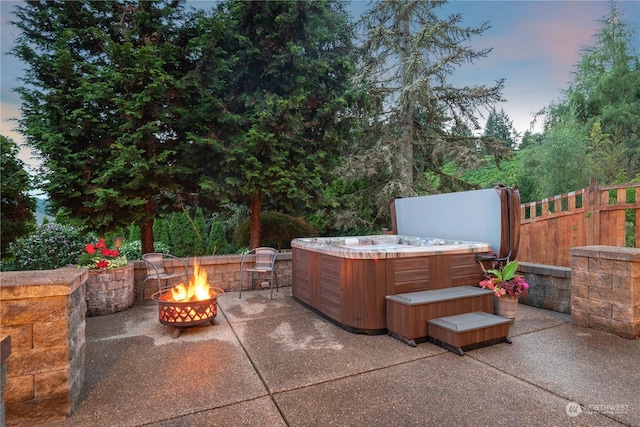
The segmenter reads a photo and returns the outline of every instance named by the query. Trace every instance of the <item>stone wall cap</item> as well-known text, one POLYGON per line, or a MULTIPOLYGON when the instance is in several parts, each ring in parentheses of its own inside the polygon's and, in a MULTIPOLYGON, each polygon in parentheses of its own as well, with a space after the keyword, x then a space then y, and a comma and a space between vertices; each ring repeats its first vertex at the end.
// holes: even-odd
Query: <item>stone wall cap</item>
POLYGON ((620 247, 612 246, 596 245, 594 246, 590 246, 574 247, 569 250, 570 255, 575 256, 584 256, 615 260, 630 261, 640 261, 640 248, 620 247))
POLYGON ((0 273, 0 300, 10 300, 40 297, 63 296, 72 294, 76 290, 87 280, 89 274, 87 270, 74 267, 65 267, 53 270, 9 271, 0 273))

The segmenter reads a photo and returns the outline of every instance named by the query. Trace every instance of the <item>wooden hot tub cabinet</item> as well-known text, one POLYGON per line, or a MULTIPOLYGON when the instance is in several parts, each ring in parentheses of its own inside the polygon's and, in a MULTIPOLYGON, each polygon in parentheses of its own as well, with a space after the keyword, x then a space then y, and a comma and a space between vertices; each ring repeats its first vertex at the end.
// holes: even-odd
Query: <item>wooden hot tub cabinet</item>
POLYGON ((402 248, 393 251, 360 253, 355 257, 349 255, 349 251, 306 248, 294 242, 293 247, 292 292, 294 297, 303 303, 351 332, 371 334, 387 333, 386 303, 385 296, 402 293, 475 284, 481 279, 482 271, 475 256, 479 253, 488 253, 490 249, 487 244, 447 245, 427 249, 418 253, 404 253, 402 248))

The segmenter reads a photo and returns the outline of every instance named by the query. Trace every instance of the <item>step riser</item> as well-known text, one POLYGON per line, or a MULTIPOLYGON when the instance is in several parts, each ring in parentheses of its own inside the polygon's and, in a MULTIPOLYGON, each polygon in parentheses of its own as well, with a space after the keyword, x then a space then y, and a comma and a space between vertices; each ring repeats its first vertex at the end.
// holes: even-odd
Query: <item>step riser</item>
POLYGON ((408 340, 415 340, 429 336, 428 332, 427 321, 431 319, 467 313, 476 311, 480 311, 493 314, 493 294, 468 297, 452 300, 440 301, 419 305, 407 305, 389 300, 386 301, 387 320, 387 330, 408 340))
POLYGON ((432 324, 428 324, 428 335, 432 338, 458 348, 471 346, 476 344, 500 339, 509 335, 509 323, 463 332, 456 332, 444 329, 432 324))

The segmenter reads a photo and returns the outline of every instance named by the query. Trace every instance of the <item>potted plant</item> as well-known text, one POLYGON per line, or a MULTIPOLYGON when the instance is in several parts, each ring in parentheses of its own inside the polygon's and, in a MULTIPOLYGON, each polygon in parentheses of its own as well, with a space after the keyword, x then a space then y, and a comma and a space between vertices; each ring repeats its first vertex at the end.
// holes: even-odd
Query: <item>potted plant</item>
POLYGON ((85 253, 78 258, 78 268, 89 269, 89 276, 86 282, 86 291, 85 298, 87 306, 86 316, 96 316, 114 313, 127 309, 133 305, 134 295, 134 264, 128 264, 126 256, 120 254, 119 250, 108 248, 103 237, 95 243, 90 243, 85 246, 85 253))
POLYGON ((117 249, 111 249, 107 248, 104 238, 100 238, 97 243, 90 243, 85 246, 85 253, 80 256, 78 260, 78 264, 79 268, 104 270, 105 269, 119 268, 127 265, 127 258, 123 254, 122 257, 117 249))
POLYGON ((502 265, 499 264, 497 268, 485 271, 485 278, 478 284, 484 289, 488 289, 492 290, 497 300, 496 309, 496 314, 502 317, 509 318, 513 322, 516 316, 518 300, 520 296, 526 297, 529 285, 521 275, 516 274, 518 266, 518 262, 514 260, 502 265))

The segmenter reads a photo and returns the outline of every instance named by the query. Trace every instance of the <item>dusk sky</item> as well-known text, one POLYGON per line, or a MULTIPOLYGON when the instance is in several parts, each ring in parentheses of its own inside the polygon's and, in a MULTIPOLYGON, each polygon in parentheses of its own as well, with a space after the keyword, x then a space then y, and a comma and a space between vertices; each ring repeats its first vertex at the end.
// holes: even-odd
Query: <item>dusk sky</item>
MULTIPOLYGON (((478 26, 487 20, 493 26, 481 36, 473 39, 472 43, 475 48, 494 48, 489 56, 473 65, 468 65, 459 70, 451 80, 458 85, 490 85, 500 78, 506 78, 504 93, 507 102, 496 106, 498 110, 502 108, 512 120, 515 128, 521 134, 529 128, 534 112, 538 111, 560 97, 562 90, 567 88, 584 47, 594 45, 593 37, 600 26, 598 21, 608 13, 610 3, 606 1, 452 1, 440 9, 442 16, 458 12, 463 15, 464 25, 478 26)), ((12 56, 6 54, 12 45, 18 30, 7 22, 15 18, 11 13, 19 2, 2 0, 0 4, 1 19, 0 96, 0 133, 20 143, 23 138, 15 131, 16 123, 10 119, 19 117, 20 99, 13 89, 20 84, 17 79, 24 73, 25 65, 12 56)), ((625 19, 635 31, 635 54, 640 53, 640 1, 617 1, 625 19)), ((369 1, 353 1, 350 9, 355 17, 369 7, 369 1)), ((214 2, 192 1, 188 3, 199 8, 209 8, 214 2)), ((31 163, 29 150, 23 150, 20 157, 23 161, 31 163)), ((483 126, 486 118, 479 121, 483 126)))

